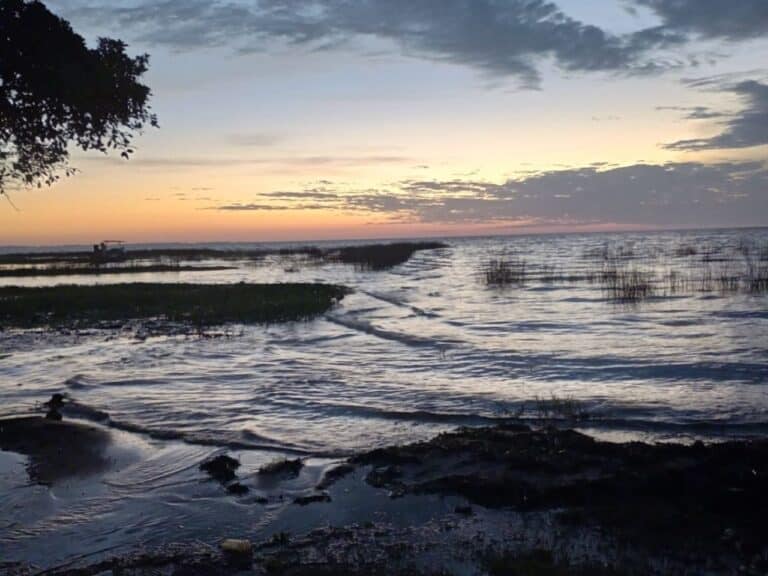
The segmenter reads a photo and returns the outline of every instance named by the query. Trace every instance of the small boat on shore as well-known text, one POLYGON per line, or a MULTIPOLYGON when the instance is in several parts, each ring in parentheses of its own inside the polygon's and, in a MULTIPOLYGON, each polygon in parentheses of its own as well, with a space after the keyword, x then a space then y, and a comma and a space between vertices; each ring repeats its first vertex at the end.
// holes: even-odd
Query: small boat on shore
POLYGON ((127 260, 127 254, 124 242, 119 240, 105 240, 100 243, 93 246, 92 261, 97 264, 112 262, 122 262, 127 260))

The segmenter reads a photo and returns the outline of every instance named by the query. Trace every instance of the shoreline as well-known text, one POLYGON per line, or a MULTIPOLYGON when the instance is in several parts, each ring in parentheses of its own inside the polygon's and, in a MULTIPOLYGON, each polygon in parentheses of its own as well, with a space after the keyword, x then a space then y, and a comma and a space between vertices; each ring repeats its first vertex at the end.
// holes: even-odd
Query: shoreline
MULTIPOLYGON (((707 567, 711 574, 727 574, 740 565, 742 574, 761 574, 768 566, 768 544, 760 528, 768 510, 768 440, 690 445, 603 442, 571 430, 510 425, 460 429, 437 436, 428 441, 373 450, 338 462, 302 470, 305 460, 262 466, 252 473, 235 466, 211 485, 223 501, 258 507, 287 498, 271 538, 253 541, 252 574, 454 574, 449 570, 429 570, 430 550, 441 550, 447 564, 461 562, 475 568, 467 573, 512 574, 515 567, 535 566, 543 574, 685 574, 707 567), (318 518, 348 518, 351 505, 358 520, 318 525, 318 518), (379 521, 375 510, 389 510, 399 522, 379 521), (481 546, 475 540, 481 532, 492 538, 481 546), (271 491, 268 499, 258 496, 267 485, 271 491), (663 572, 654 571, 658 565, 667 566, 663 572)), ((218 540, 243 536, 224 532, 202 545, 167 542, 156 550, 143 549, 81 562, 78 566, 46 567, 47 573, 60 575, 93 574, 118 567, 126 574, 139 574, 150 565, 167 574, 235 574, 231 557, 217 548, 218 540)), ((20 417, 0 427, 0 446, 29 455, 31 462, 55 453, 51 437, 66 438, 68 461, 88 464, 104 447, 104 438, 89 425, 20 417)), ((30 566, 0 566, 2 576, 31 574, 30 566)), ((208 473, 201 468, 193 473, 204 480, 208 473)))

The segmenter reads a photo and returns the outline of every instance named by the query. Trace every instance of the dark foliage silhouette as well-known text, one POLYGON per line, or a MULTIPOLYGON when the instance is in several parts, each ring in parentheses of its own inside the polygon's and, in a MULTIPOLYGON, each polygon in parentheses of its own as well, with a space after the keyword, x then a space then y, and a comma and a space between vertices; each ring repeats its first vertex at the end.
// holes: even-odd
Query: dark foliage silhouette
POLYGON ((146 125, 157 126, 157 119, 149 110, 150 89, 137 81, 148 69, 148 56, 144 54, 132 58, 125 53, 126 44, 119 40, 100 38, 96 48, 88 48, 83 38, 72 30, 68 22, 50 12, 40 1, 0 0, 0 195, 11 185, 35 186, 50 185, 63 174, 70 175, 75 171, 68 163, 70 144, 85 150, 117 151, 125 158, 130 157, 132 136, 146 125))

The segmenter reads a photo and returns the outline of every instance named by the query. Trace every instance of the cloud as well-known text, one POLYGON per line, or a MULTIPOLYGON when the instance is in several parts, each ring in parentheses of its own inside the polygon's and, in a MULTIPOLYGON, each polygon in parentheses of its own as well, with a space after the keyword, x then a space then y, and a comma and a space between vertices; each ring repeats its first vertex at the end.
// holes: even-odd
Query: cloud
POLYGON ((237 203, 233 204, 226 204, 207 209, 213 209, 221 211, 277 211, 291 209, 285 207, 266 204, 256 204, 252 203, 248 204, 242 204, 237 203))
POLYGON ((269 201, 250 204, 227 204, 209 209, 228 210, 329 210, 378 214, 389 221, 433 223, 504 223, 553 224, 616 223, 647 226, 764 225, 768 223, 768 167, 757 161, 713 164, 691 163, 645 164, 608 168, 597 166, 549 171, 509 180, 500 184, 479 180, 404 180, 383 188, 360 191, 324 188, 320 191, 312 190, 264 193, 258 196, 269 201))
POLYGON ((322 200, 337 199, 339 196, 338 192, 328 191, 324 188, 315 188, 297 192, 282 192, 280 191, 264 193, 260 194, 260 196, 284 199, 299 199, 304 200, 309 199, 322 200))
MULTIPOLYGON (((740 112, 733 114, 719 114, 727 119, 717 123, 721 128, 721 132, 713 137, 706 138, 681 140, 665 145, 666 149, 680 151, 696 151, 716 149, 732 149, 745 148, 764 145, 768 144, 768 85, 754 80, 747 80, 721 88, 738 96, 742 102, 743 108, 740 112)), ((703 107, 698 118, 716 117, 719 115, 703 107)), ((689 113, 688 118, 696 117, 689 113)))
POLYGON ((764 0, 634 0, 636 4, 652 9, 663 21, 663 26, 659 28, 666 31, 679 31, 696 34, 702 37, 739 41, 768 35, 768 3, 764 0))
MULTIPOLYGON (((231 46, 244 53, 262 51, 277 41, 287 45, 322 50, 350 44, 354 40, 371 37, 388 42, 407 55, 468 66, 494 77, 515 77, 522 86, 537 87, 540 78, 539 67, 542 61, 551 59, 562 69, 569 71, 653 72, 679 63, 654 60, 649 54, 656 49, 677 45, 685 41, 685 36, 668 27, 655 27, 620 36, 568 16, 552 1, 540 0, 265 0, 246 2, 207 0, 142 0, 130 6, 120 4, 53 1, 69 19, 99 27, 133 31, 135 39, 147 44, 185 50, 206 47, 231 46)), ((354 47, 361 55, 367 50, 354 47)))
POLYGON ((100 155, 81 155, 76 157, 75 161, 84 161, 103 164, 162 169, 218 167, 251 166, 306 167, 334 166, 339 167, 353 167, 386 164, 413 163, 413 159, 408 157, 392 155, 343 156, 323 155, 270 156, 250 157, 206 157, 186 156, 172 157, 136 155, 127 161, 121 158, 98 154, 100 155))
POLYGON ((671 111, 684 112, 683 119, 698 120, 720 118, 726 114, 716 111, 704 106, 693 106, 689 107, 679 106, 657 106, 656 111, 671 111))

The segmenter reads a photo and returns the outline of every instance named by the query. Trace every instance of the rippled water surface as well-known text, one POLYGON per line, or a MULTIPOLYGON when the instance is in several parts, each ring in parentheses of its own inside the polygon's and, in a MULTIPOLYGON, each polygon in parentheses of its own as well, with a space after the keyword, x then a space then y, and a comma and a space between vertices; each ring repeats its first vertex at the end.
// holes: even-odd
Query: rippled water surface
MULTIPOLYGON (((321 318, 308 322, 266 326, 229 326, 214 336, 146 336, 136 331, 64 333, 0 331, 0 416, 29 413, 54 392, 65 392, 82 406, 81 418, 97 420, 108 414, 110 426, 130 436, 143 464, 126 465, 131 472, 91 504, 97 507, 87 512, 65 507, 70 516, 105 531, 113 500, 142 485, 149 503, 163 501, 162 511, 128 523, 137 534, 155 533, 171 504, 157 494, 175 491, 174 482, 185 483, 201 457, 227 446, 258 461, 270 457, 262 449, 328 459, 380 445, 426 438, 441 430, 460 424, 480 424, 507 417, 539 418, 543 398, 571 398, 590 417, 579 425, 598 434, 662 439, 762 435, 768 431, 768 298, 765 293, 700 288, 656 295, 636 303, 612 301, 598 283, 576 278, 604 265, 599 254, 618 248, 630 265, 662 272, 744 267, 744 243, 764 247, 768 241, 766 230, 542 236, 446 240, 448 248, 419 252, 408 262, 385 272, 366 272, 342 265, 294 264, 270 257, 264 263, 240 262, 235 270, 127 276, 3 279, 4 284, 153 281, 226 282, 319 281, 349 285, 356 291, 321 318), (495 257, 524 260, 531 277, 521 286, 487 287, 482 278, 482 264, 495 257)), ((0 544, 4 533, 18 555, 27 555, 38 533, 59 534, 49 523, 40 529, 34 515, 47 516, 39 487, 24 487, 8 472, 0 477, 0 490, 14 495, 1 505, 0 544), (30 499, 37 503, 36 513, 17 512, 30 499)), ((8 461, 3 469, 10 471, 20 464, 8 461)))

